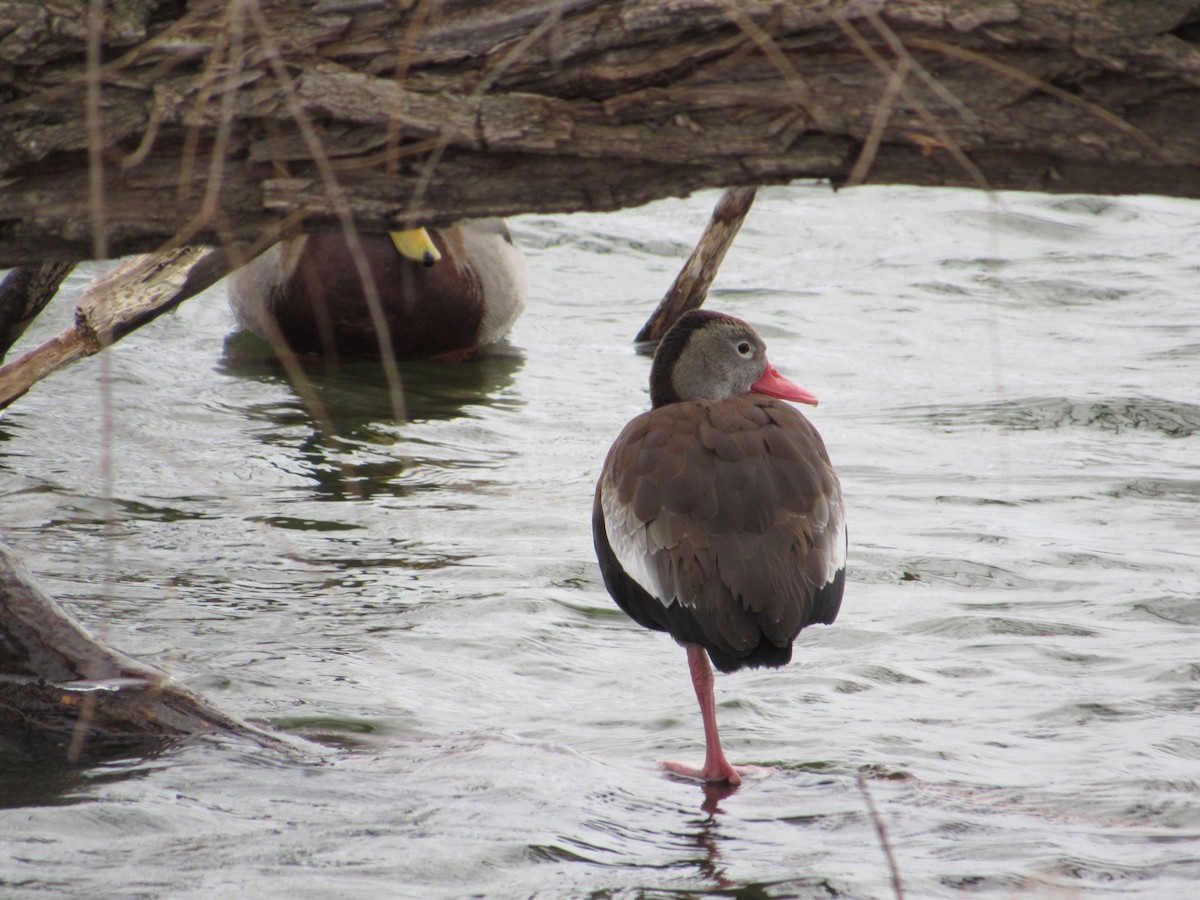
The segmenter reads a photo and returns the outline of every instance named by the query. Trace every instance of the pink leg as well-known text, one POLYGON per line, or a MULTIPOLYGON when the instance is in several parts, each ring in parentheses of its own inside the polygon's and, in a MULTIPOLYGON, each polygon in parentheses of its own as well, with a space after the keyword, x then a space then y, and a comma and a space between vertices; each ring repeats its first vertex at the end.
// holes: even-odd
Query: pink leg
POLYGON ((693 685, 701 708, 705 737, 706 752, 704 765, 700 769, 675 762, 663 762, 664 767, 678 774, 703 780, 707 782, 726 782, 733 785, 741 784, 742 775, 763 771, 759 766, 736 767, 730 764, 724 755, 719 736, 716 719, 714 691, 714 677, 706 652, 699 644, 686 644, 693 685))

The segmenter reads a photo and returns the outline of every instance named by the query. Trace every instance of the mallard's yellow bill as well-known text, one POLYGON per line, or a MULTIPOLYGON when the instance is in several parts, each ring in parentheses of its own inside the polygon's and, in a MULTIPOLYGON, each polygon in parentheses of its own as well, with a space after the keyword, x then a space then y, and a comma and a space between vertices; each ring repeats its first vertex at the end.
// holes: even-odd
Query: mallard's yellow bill
POLYGON ((431 267, 441 258, 441 254, 433 242, 425 227, 410 230, 389 232, 392 239, 398 251, 406 258, 420 263, 426 267, 431 267))

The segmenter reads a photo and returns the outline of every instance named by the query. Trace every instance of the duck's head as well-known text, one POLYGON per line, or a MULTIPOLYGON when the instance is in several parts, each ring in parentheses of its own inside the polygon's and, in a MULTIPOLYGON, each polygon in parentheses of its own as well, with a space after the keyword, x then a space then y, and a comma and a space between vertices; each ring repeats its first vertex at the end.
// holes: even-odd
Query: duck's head
POLYGON ((814 395, 780 375, 767 359, 765 343, 753 328, 743 320, 725 314, 704 310, 693 310, 682 315, 662 339, 655 353, 650 379, 652 406, 657 407, 676 402, 700 399, 718 401, 750 393, 758 393, 812 405, 818 402, 814 395))

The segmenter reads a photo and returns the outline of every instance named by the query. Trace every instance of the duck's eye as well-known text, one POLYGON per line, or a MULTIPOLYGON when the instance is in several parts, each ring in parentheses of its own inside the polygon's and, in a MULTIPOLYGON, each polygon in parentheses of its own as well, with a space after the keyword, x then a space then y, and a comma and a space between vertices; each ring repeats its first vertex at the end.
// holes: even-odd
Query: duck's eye
POLYGON ((752 348, 750 343, 746 341, 738 342, 737 351, 741 356, 747 357, 751 355, 752 348))

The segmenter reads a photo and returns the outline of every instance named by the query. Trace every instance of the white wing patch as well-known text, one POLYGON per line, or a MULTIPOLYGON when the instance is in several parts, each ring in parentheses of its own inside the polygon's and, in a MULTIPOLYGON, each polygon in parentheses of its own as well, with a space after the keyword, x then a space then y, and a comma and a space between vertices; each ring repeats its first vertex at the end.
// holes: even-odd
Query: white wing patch
POLYGON ((667 598, 651 557, 664 548, 651 540, 650 526, 639 521, 634 515, 630 506, 620 503, 615 496, 616 491, 606 477, 601 487, 601 505, 605 531, 610 546, 623 571, 649 594, 659 600, 666 608, 675 600, 674 594, 667 598))
POLYGON ((827 539, 832 545, 831 551, 827 556, 827 562, 823 586, 832 582, 838 572, 845 567, 847 556, 847 536, 844 505, 839 484, 835 480, 836 494, 829 498, 829 519, 825 532, 827 539))

